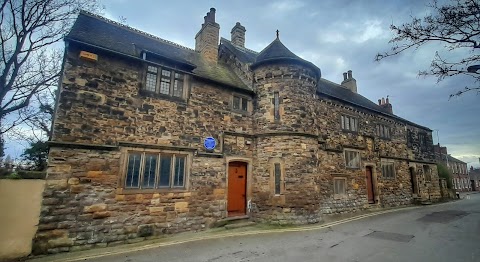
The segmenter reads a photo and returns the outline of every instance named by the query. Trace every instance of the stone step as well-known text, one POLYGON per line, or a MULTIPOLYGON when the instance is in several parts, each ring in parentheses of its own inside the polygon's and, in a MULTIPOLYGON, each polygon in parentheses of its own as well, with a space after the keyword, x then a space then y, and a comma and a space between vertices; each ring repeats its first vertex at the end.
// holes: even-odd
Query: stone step
POLYGON ((212 226, 213 227, 223 227, 228 224, 243 223, 241 222, 249 221, 249 216, 246 215, 244 216, 226 217, 226 218, 216 221, 212 226))
POLYGON ((232 224, 228 224, 223 227, 226 229, 232 229, 246 227, 252 226, 256 224, 255 222, 249 221, 242 221, 244 222, 239 222, 232 224))

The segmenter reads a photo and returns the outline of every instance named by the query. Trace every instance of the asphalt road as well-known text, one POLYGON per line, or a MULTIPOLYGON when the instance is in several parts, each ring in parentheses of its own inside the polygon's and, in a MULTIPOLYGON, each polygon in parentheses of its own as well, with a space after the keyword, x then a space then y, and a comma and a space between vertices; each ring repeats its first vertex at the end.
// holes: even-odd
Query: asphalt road
POLYGON ((85 260, 91 262, 128 262, 165 261, 171 262, 180 261, 211 262, 234 261, 342 261, 433 261, 437 262, 446 261, 473 261, 480 262, 480 194, 473 194, 460 201, 385 214, 351 222, 325 229, 297 232, 287 232, 235 237, 198 241, 94 259, 85 260))

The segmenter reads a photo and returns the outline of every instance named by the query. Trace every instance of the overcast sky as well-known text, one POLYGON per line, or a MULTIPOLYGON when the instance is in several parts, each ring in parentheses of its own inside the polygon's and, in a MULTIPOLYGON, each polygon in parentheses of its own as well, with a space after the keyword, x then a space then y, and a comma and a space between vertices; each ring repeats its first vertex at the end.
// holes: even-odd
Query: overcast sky
MULTIPOLYGON (((259 52, 275 39, 275 30, 280 30, 280 39, 292 52, 317 65, 322 70, 322 77, 337 83, 343 79, 342 73, 351 69, 358 86, 358 92, 373 101, 388 95, 393 106, 394 113, 404 118, 438 131, 433 133, 434 143, 438 142, 447 147, 450 154, 471 165, 478 167, 480 154, 480 123, 478 115, 480 108, 480 96, 475 93, 468 93, 460 97, 449 99, 449 95, 471 83, 469 79, 453 78, 437 83, 436 77, 426 78, 416 76, 419 70, 428 68, 436 50, 442 50, 441 45, 432 45, 378 62, 374 61, 375 53, 383 51, 387 51, 389 47, 388 40, 392 37, 389 27, 392 23, 397 25, 410 20, 412 16, 421 16, 427 13, 427 1, 411 0, 394 1, 312 0, 288 0, 266 1, 252 0, 230 1, 205 1, 103 0, 104 14, 107 18, 118 20, 125 17, 127 25, 194 49, 194 36, 200 29, 203 18, 211 6, 216 8, 216 20, 220 25, 220 36, 230 40, 230 30, 237 21, 246 27, 246 47, 259 52)), ((463 52, 450 52, 449 56, 460 57, 463 52)))

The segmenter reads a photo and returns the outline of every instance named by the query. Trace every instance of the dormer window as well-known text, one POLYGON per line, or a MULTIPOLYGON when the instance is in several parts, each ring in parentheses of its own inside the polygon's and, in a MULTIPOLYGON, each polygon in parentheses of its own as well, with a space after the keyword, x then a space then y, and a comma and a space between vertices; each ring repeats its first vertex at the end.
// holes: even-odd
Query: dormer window
POLYGON ((181 98, 185 97, 184 96, 184 89, 185 75, 179 72, 166 68, 148 65, 146 74, 145 89, 147 91, 152 92, 163 95, 181 98))

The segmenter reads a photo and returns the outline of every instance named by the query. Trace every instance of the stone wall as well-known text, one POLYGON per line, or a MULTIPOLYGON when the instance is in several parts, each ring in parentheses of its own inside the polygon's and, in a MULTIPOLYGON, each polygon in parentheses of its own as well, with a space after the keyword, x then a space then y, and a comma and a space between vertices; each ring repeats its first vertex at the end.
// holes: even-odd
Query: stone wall
POLYGON ((284 224, 291 223, 296 224, 315 223, 321 220, 319 209, 321 202, 321 192, 325 191, 328 185, 321 182, 324 178, 319 170, 318 157, 318 142, 315 138, 291 135, 292 136, 278 136, 260 137, 257 141, 257 150, 254 167, 253 194, 252 200, 256 207, 255 212, 251 215, 257 220, 284 224), (275 195, 273 171, 274 163, 279 163, 284 174, 281 183, 281 194, 275 195))
POLYGON ((143 64, 130 60, 123 59, 106 53, 99 53, 99 59, 97 63, 80 60, 78 56, 80 49, 71 46, 66 60, 62 86, 55 121, 53 136, 53 141, 102 144, 116 144, 121 141, 195 147, 201 149, 204 137, 212 136, 218 139, 222 131, 230 131, 250 133, 253 128, 251 114, 242 114, 232 110, 232 96, 234 92, 214 84, 202 82, 188 75, 187 84, 188 90, 185 99, 175 99, 166 97, 158 98, 144 94, 141 89, 144 85, 143 64))
POLYGON ((188 190, 162 191, 145 193, 123 190, 119 179, 124 173, 120 163, 122 155, 120 150, 78 149, 53 147, 50 152, 48 176, 42 206, 38 231, 34 240, 34 253, 53 253, 109 246, 140 241, 146 238, 186 231, 202 230, 209 227, 214 222, 226 216, 225 176, 226 172, 224 159, 220 158, 190 156, 191 166, 188 190))
MULTIPOLYGON (((232 110, 232 95, 236 93, 217 85, 200 81, 189 75, 187 81, 187 96, 183 100, 155 97, 142 93, 143 81, 143 64, 134 60, 123 59, 100 51, 94 51, 100 56, 97 63, 77 59, 80 49, 72 44, 67 53, 63 81, 55 116, 53 142, 49 156, 49 167, 39 227, 34 242, 34 253, 52 253, 108 246, 139 241, 146 238, 185 231, 202 230, 226 215, 226 162, 224 156, 252 157, 255 144, 247 138, 253 128, 251 112, 239 112, 232 110), (122 183, 125 172, 124 159, 129 149, 142 150, 156 145, 159 150, 179 150, 188 155, 187 185, 185 190, 167 191, 158 190, 154 192, 125 190, 122 183), (214 151, 206 154, 203 148, 203 137, 214 136, 219 143, 214 151)), ((248 92, 241 95, 248 97, 248 92)))
POLYGON ((69 45, 55 118, 52 147, 50 151, 47 184, 44 195, 39 226, 34 242, 34 253, 52 253, 129 243, 166 234, 204 229, 227 216, 228 175, 228 161, 244 161, 248 163, 247 200, 250 204, 249 216, 258 221, 285 224, 315 223, 321 221, 324 215, 351 212, 372 208, 410 204, 414 196, 408 168, 414 167, 417 172, 421 198, 435 200, 440 194, 435 166, 431 162, 428 147, 417 147, 408 142, 409 130, 430 134, 426 142, 431 144, 431 132, 418 127, 410 126, 399 120, 317 94, 315 73, 311 69, 296 65, 281 64, 261 66, 251 76, 244 70, 248 67, 234 59, 221 58, 242 71, 244 81, 254 76, 255 97, 248 91, 241 91, 198 79, 192 75, 187 75, 184 98, 163 97, 143 92, 145 64, 138 60, 124 58, 97 50, 98 62, 78 60, 79 46, 69 45), (124 190, 127 151, 141 150, 178 151, 188 156, 186 187, 178 190, 124 190), (365 170, 368 166, 373 169, 375 204, 368 204, 365 170), (361 159, 359 168, 346 168, 344 153, 346 149, 359 151, 361 159), (342 114, 358 118, 358 131, 342 131, 340 121, 342 114), (233 94, 248 98, 250 104, 247 113, 232 109, 233 94), (281 192, 275 195, 273 169, 275 163, 280 163, 282 172, 281 192), (395 178, 383 178, 382 173, 382 161, 394 162, 395 178), (205 152, 202 143, 206 136, 214 136, 220 144, 211 152, 205 152), (345 178, 345 195, 334 195, 334 178, 345 178), (388 125, 391 134, 390 138, 380 138, 376 132, 376 124, 388 125), (275 91, 279 93, 279 119, 275 119, 273 99, 275 91), (423 165, 431 166, 431 181, 424 181, 423 165))

